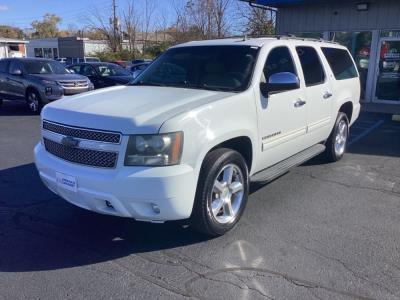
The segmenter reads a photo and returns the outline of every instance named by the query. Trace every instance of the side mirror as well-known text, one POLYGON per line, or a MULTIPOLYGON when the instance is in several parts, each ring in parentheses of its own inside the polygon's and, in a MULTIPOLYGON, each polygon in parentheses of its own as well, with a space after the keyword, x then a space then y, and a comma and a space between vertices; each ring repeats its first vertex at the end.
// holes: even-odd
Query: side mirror
POLYGON ((22 70, 20 69, 16 69, 12 71, 11 74, 12 75, 17 76, 21 76, 22 74, 22 70))
POLYGON ((266 96, 271 93, 287 91, 297 89, 300 87, 300 82, 298 78, 295 74, 288 72, 279 72, 281 73, 276 73, 270 76, 268 82, 268 83, 261 82, 260 84, 260 88, 261 92, 264 96, 266 96))

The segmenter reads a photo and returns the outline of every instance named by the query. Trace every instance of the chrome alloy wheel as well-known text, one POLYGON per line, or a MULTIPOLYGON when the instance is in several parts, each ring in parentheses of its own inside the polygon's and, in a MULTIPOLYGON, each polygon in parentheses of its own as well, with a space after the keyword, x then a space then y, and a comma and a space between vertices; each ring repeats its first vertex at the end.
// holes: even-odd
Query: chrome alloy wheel
POLYGON ((31 92, 28 95, 28 103, 29 107, 32 112, 37 112, 39 109, 39 100, 36 94, 37 93, 31 92))
POLYGON ((236 218, 240 209, 242 203, 244 192, 244 177, 239 167, 234 164, 228 164, 220 171, 214 182, 213 189, 211 193, 211 206, 212 214, 216 221, 221 224, 225 224, 233 222, 236 218))
POLYGON ((337 132, 336 134, 334 148, 335 146, 335 152, 337 156, 342 156, 345 151, 349 131, 348 130, 348 126, 346 121, 342 119, 339 123, 338 126, 337 132))

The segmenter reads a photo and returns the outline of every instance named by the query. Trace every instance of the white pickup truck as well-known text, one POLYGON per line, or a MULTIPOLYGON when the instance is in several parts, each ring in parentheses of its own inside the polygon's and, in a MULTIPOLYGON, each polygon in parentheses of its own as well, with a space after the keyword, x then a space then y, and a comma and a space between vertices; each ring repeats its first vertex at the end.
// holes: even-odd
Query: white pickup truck
POLYGON ((346 48, 334 43, 282 37, 277 38, 231 39, 191 42, 172 47, 159 57, 131 84, 92 92, 57 101, 46 106, 42 112, 42 139, 35 149, 35 162, 41 178, 48 188, 68 201, 80 207, 101 213, 153 222, 187 219, 192 227, 211 236, 221 235, 234 227, 245 209, 249 191, 249 181, 266 182, 281 175, 288 170, 323 152, 328 160, 337 161, 344 155, 349 135, 349 128, 359 115, 360 81, 353 59, 346 48))

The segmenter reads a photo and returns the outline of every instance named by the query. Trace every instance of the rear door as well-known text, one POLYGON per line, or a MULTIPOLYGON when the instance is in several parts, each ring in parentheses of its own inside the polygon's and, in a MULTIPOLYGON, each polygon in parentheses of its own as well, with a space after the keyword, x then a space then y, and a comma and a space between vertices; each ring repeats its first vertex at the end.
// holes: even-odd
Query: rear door
POLYGON ((296 46, 296 50, 302 69, 305 85, 305 97, 307 104, 307 125, 308 139, 311 145, 322 141, 328 137, 331 129, 330 127, 334 97, 331 84, 320 56, 322 54, 320 49, 309 46, 296 46))
POLYGON ((8 70, 9 60, 5 59, 1 59, 0 62, 0 97, 5 98, 9 97, 8 96, 8 92, 6 88, 7 87, 6 82, 6 81, 8 74, 8 70))
POLYGON ((15 70, 19 70, 23 72, 23 67, 21 63, 17 60, 16 59, 12 59, 9 64, 8 70, 8 74, 6 78, 6 88, 11 99, 24 99, 25 97, 25 93, 24 80, 23 73, 20 75, 14 75, 15 70))
MULTIPOLYGON (((304 100, 304 89, 301 87, 294 90, 280 92, 276 92, 265 97, 260 92, 258 95, 258 108, 259 134, 262 143, 261 150, 261 166, 265 168, 275 164, 291 156, 304 149, 304 145, 303 141, 306 134, 306 105, 297 105, 304 100)), ((276 73, 289 72, 297 75, 298 73, 293 57, 293 52, 288 46, 278 46, 271 49, 267 56, 264 66, 261 81, 268 82, 270 76, 276 73)))

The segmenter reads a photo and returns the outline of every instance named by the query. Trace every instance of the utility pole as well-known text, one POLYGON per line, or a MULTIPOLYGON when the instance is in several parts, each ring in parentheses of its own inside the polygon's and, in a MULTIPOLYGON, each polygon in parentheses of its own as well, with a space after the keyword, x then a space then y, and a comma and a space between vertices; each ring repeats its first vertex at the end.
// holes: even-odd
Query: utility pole
POLYGON ((116 52, 118 47, 118 43, 117 32, 118 30, 117 25, 118 27, 117 21, 116 10, 117 6, 116 4, 116 0, 113 0, 113 29, 114 47, 114 52, 116 52))

